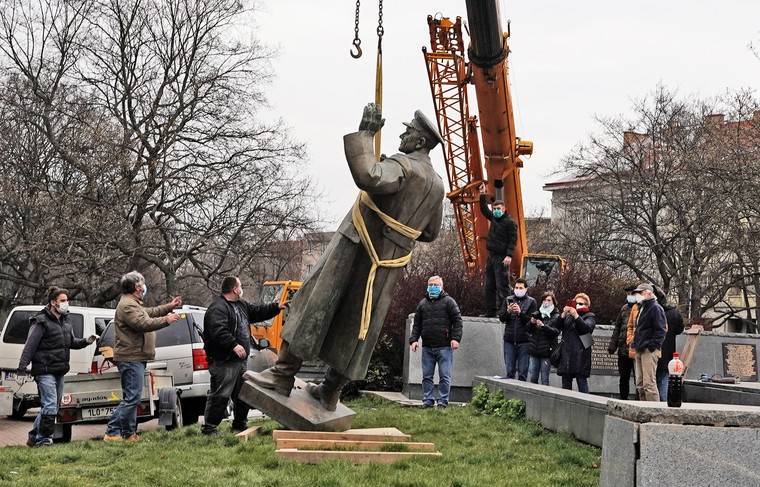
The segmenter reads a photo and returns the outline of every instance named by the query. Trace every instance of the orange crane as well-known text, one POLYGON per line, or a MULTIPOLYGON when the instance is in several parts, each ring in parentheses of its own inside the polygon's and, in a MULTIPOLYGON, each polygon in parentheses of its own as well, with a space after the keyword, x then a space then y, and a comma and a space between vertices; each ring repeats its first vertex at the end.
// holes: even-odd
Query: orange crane
POLYGON ((563 261, 557 256, 528 253, 520 180, 521 156, 533 154, 533 143, 516 136, 508 76, 509 32, 502 32, 498 0, 466 0, 470 45, 465 56, 461 16, 454 21, 442 16, 428 16, 431 49, 423 48, 439 130, 445 142, 443 149, 450 189, 448 196, 453 205, 462 252, 468 272, 473 273, 484 267, 487 256, 485 244, 489 224, 478 209, 479 183, 486 182, 488 193, 504 200, 507 211, 517 224, 518 236, 511 266, 512 273, 533 280, 561 269, 563 261), (478 133, 478 118, 469 114, 468 87, 474 84, 480 120, 481 134, 478 133), (482 160, 485 160, 485 178, 483 172, 482 160), (481 159, 481 139, 483 155, 481 159))

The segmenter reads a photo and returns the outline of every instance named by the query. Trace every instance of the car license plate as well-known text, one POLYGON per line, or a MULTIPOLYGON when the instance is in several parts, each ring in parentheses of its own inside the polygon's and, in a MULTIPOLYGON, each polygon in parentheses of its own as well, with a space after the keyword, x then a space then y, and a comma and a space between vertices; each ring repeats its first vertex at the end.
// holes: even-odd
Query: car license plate
POLYGON ((82 419, 102 418, 109 417, 113 412, 116 408, 116 405, 111 407, 91 408, 84 409, 82 412, 82 419))

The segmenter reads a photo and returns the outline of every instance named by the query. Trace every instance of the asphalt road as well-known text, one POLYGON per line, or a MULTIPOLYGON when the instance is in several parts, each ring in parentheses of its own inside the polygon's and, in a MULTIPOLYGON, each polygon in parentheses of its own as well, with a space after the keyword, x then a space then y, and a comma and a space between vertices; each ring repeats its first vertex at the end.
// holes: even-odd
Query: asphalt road
MULTIPOLYGON (((30 409, 22 420, 15 420, 4 416, 0 416, 0 446, 25 445, 28 431, 32 428, 32 424, 38 411, 37 409, 30 409)), ((101 439, 105 431, 105 423, 102 424, 73 425, 72 430, 72 441, 95 439, 101 439)), ((138 431, 146 431, 159 428, 158 421, 159 420, 155 419, 148 422, 138 424, 138 431)))

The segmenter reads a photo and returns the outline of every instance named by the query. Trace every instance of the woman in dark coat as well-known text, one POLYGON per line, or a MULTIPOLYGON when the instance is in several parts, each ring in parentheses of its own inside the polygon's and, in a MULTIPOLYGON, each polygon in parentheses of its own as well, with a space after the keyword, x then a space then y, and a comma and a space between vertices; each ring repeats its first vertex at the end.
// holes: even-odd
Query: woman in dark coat
POLYGON ((557 345, 557 337, 560 333, 556 326, 559 316, 559 312, 554 294, 550 292, 545 292, 542 297, 541 305, 536 315, 531 317, 530 324, 528 329, 529 341, 528 349, 530 360, 528 374, 529 382, 538 383, 540 377, 542 385, 549 385, 550 361, 551 353, 557 345))
POLYGON ((588 380, 591 368, 591 356, 593 339, 591 335, 595 326, 595 315, 589 311, 590 305, 590 299, 586 293, 580 293, 575 296, 576 308, 565 306, 560 318, 557 322, 557 327, 562 333, 561 355, 557 373, 562 377, 562 389, 572 389, 572 381, 574 377, 579 391, 588 393, 588 380))

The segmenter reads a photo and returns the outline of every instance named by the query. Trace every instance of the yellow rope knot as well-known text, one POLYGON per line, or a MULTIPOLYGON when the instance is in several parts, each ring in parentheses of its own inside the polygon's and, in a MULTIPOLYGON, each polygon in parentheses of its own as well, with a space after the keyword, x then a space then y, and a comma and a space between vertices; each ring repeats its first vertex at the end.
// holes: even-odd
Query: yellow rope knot
POLYGON ((372 311, 373 295, 373 286, 376 273, 378 267, 393 268, 405 267, 411 260, 412 252, 402 257, 386 260, 380 260, 373 245, 360 210, 360 204, 363 204, 375 212, 386 225, 403 236, 416 240, 422 232, 403 224, 381 211, 374 203, 367 192, 361 191, 352 209, 352 221, 367 252, 372 262, 365 289, 359 335, 359 340, 365 340, 368 333, 372 311))

